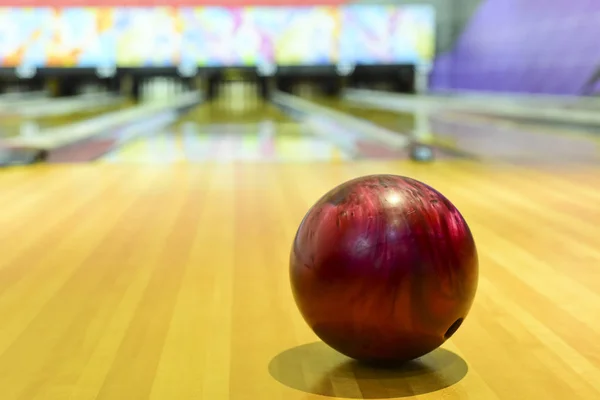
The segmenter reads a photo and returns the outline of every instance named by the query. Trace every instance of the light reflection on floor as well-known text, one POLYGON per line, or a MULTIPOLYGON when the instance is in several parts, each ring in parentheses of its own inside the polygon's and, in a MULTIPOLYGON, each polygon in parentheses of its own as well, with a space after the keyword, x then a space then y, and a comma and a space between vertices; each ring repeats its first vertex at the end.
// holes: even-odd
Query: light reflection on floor
POLYGON ((323 139, 311 135, 305 131, 302 125, 292 122, 275 122, 266 120, 257 124, 203 124, 188 121, 173 127, 169 131, 137 139, 106 155, 99 162, 162 163, 191 162, 234 162, 241 161, 264 162, 311 162, 322 161, 333 162, 349 159, 349 155, 335 145, 323 139))

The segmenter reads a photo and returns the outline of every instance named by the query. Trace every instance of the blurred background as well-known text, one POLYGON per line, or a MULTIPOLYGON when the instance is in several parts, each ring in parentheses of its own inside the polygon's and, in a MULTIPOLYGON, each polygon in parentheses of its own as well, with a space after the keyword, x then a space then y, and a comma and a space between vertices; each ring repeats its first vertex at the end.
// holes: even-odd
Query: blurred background
POLYGON ((397 1, 388 3, 321 1, 316 4, 292 4, 271 0, 213 2, 187 1, 96 0, 82 8, 73 0, 30 0, 12 5, 4 1, 0 10, 0 161, 4 166, 37 162, 155 162, 227 160, 324 160, 368 158, 407 158, 430 160, 440 157, 471 157, 514 162, 533 161, 598 161, 597 148, 584 139, 597 126, 595 95, 600 77, 600 52, 595 48, 600 10, 590 1, 451 0, 397 1), (564 137, 565 129, 578 135, 564 137))

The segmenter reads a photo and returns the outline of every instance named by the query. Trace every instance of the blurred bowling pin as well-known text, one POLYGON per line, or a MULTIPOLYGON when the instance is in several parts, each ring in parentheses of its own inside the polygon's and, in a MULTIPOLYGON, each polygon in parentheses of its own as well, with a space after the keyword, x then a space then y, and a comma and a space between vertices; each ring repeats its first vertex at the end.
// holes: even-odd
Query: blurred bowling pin
POLYGON ((157 78, 152 78, 150 82, 151 87, 150 92, 151 92, 150 96, 150 100, 154 102, 158 96, 158 92, 160 89, 160 87, 159 82, 157 78))
POLYGON ((150 79, 145 80, 146 94, 145 98, 147 102, 151 100, 152 94, 152 80, 150 79))
POLYGON ((20 136, 25 137, 36 137, 39 132, 39 128, 38 124, 32 121, 27 121, 20 125, 20 136))
POLYGON ((165 97, 165 85, 164 78, 160 77, 158 78, 157 79, 157 89, 155 101, 160 101, 164 99, 165 97))

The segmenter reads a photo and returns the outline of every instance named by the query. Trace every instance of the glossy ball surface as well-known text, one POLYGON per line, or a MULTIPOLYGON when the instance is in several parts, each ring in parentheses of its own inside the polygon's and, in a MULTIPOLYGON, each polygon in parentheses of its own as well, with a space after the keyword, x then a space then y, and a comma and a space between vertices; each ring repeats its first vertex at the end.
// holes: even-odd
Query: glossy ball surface
POLYGON ((419 181, 395 175, 373 175, 355 179, 342 184, 324 195, 307 213, 300 225, 293 243, 290 259, 290 280, 295 301, 304 319, 320 339, 339 352, 361 361, 382 362, 400 362, 417 358, 439 347, 456 331, 470 310, 476 292, 478 279, 478 261, 475 243, 467 223, 454 205, 438 191, 419 181))

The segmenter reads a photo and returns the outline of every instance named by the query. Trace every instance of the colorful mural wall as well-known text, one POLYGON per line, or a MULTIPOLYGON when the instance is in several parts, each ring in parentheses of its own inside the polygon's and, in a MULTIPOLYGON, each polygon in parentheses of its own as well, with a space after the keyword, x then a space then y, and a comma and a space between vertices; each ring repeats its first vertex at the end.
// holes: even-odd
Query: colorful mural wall
POLYGON ((185 65, 193 64, 200 67, 213 66, 249 66, 267 64, 290 65, 329 65, 341 62, 359 64, 408 64, 431 63, 434 51, 435 14, 430 6, 308 6, 304 7, 134 7, 22 8, 0 8, 0 67, 28 66, 41 67, 93 67, 112 66, 141 68, 185 65))

